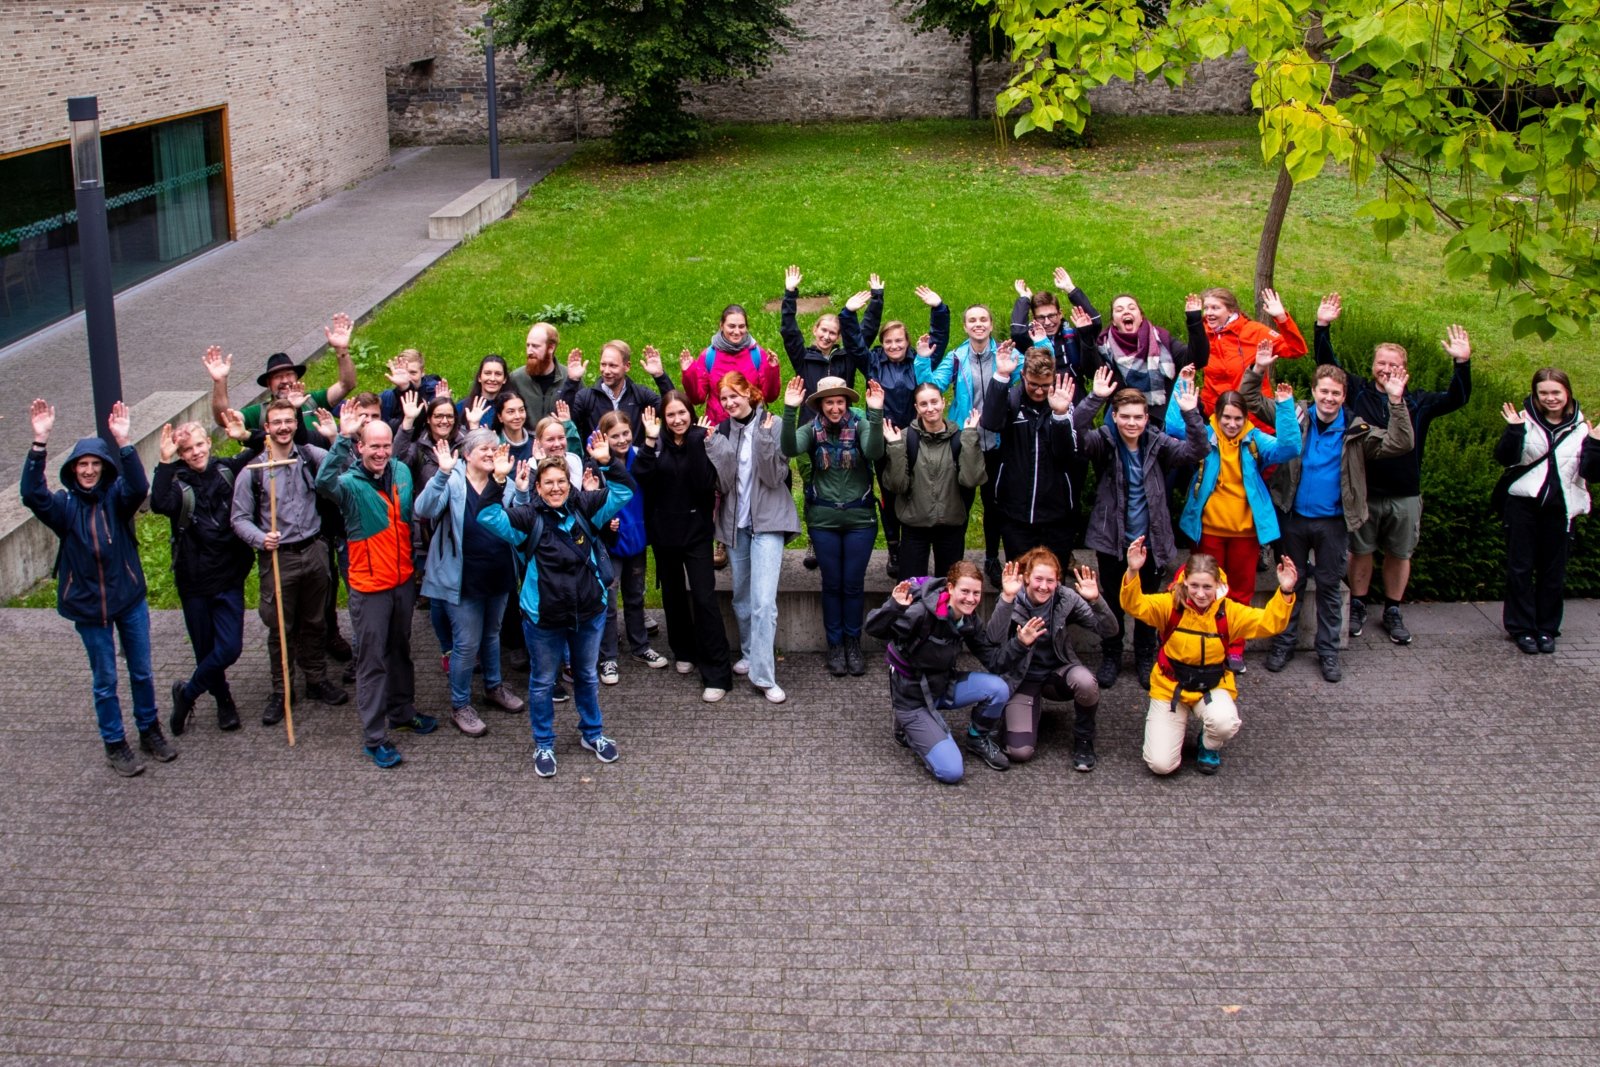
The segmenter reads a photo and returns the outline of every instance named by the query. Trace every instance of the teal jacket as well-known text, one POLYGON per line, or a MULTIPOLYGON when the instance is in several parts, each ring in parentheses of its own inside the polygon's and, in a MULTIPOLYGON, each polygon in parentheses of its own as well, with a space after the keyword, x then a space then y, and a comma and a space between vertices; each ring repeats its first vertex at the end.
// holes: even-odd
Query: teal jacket
MULTIPOLYGON (((1276 437, 1248 424, 1241 443, 1240 463, 1245 493, 1255 526, 1257 542, 1263 544, 1278 539, 1280 532, 1276 510, 1261 472, 1263 468, 1298 457, 1302 439, 1292 398, 1275 403, 1276 437)), ((1216 486, 1221 460, 1216 447, 1217 436, 1214 417, 1205 425, 1208 440, 1212 447, 1186 493, 1185 507, 1179 521, 1179 529, 1197 544, 1201 538, 1203 511, 1216 486)), ((1168 404, 1165 429, 1168 435, 1178 439, 1186 438, 1186 430, 1179 405, 1168 404)))
MULTIPOLYGON (((964 426, 969 413, 976 407, 981 408, 988 381, 995 376, 994 353, 998 342, 991 336, 988 352, 981 365, 972 355, 970 340, 964 341, 933 367, 931 358, 918 356, 915 363, 917 383, 930 382, 945 391, 954 382, 955 387, 952 401, 944 416, 957 426, 964 426)), ((983 451, 989 451, 999 447, 999 435, 986 430, 979 430, 983 451)), ((1022 362, 1020 357, 1008 384, 1014 384, 1021 379, 1022 362)))

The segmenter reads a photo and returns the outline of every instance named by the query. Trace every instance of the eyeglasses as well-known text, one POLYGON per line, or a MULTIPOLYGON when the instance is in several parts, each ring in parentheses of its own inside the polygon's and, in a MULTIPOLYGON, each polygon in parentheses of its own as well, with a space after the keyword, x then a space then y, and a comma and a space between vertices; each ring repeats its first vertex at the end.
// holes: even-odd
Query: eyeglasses
POLYGON ((1036 320, 1042 322, 1059 321, 1062 317, 1059 311, 1054 312, 1040 312, 1035 315, 1036 320))

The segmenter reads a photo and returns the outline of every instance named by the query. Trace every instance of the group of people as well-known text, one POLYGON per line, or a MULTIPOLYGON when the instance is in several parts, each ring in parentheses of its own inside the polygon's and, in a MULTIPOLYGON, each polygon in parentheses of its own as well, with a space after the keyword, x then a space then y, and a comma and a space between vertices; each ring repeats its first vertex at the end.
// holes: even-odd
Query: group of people
MULTIPOLYGON (((241 724, 226 672, 242 653, 245 577, 257 565, 273 680, 261 721, 275 726, 298 696, 338 706, 354 681, 365 755, 383 769, 401 763, 395 732, 431 733, 439 719, 417 710, 411 620, 424 601, 449 682, 451 723, 468 737, 487 733, 479 705, 529 715, 537 775, 556 774, 555 704, 576 704, 580 746, 605 763, 619 758, 598 699, 625 662, 699 677, 703 701, 720 702, 741 675, 774 704, 786 701, 774 654, 783 547, 804 528, 820 582, 829 673, 865 675, 864 631, 884 641, 897 738, 942 782, 961 780, 964 749, 999 771, 1034 756, 1044 701, 1072 702, 1072 765, 1092 771, 1099 697, 1121 677, 1130 625, 1133 672, 1149 694, 1143 758, 1158 775, 1179 769, 1192 715, 1200 720, 1193 765, 1211 774, 1240 722, 1235 698, 1248 638, 1271 637, 1265 668, 1285 670, 1297 648, 1295 597, 1315 580, 1317 668, 1328 683, 1340 681, 1341 582, 1350 587, 1349 635, 1363 632, 1375 554, 1383 553, 1381 627, 1396 644, 1411 643, 1401 609, 1420 524, 1422 451, 1429 425, 1469 400, 1471 344, 1458 325, 1441 342, 1455 369, 1446 391, 1410 391, 1405 349, 1379 344, 1367 378, 1341 365, 1330 336, 1343 304, 1336 292, 1319 302, 1311 347, 1275 292, 1260 293, 1258 323, 1221 287, 1186 298, 1182 339, 1147 319, 1135 295, 1115 295, 1107 321, 1061 267, 1049 292, 1018 282, 1007 337, 998 340, 988 306, 966 306, 953 345, 950 308, 926 285, 927 332, 885 319, 880 278, 802 331, 796 317, 802 272, 786 270, 780 334, 790 373, 751 336, 743 307, 726 306, 707 346, 680 352, 676 385, 654 346, 641 350, 642 384, 628 342, 606 341, 591 385, 580 349, 559 360, 556 326, 532 325, 521 366, 488 355, 462 398, 411 349, 392 360, 385 392, 358 392, 347 316, 326 329, 340 372, 332 387, 307 392, 303 367, 278 352, 258 380, 268 399, 235 411, 228 395, 231 356, 207 350, 214 420, 242 449, 221 459, 200 423, 161 428, 161 463, 147 484, 120 404, 108 424, 117 452, 96 437, 77 442, 50 493, 43 470, 54 409, 37 399, 22 498, 61 537, 58 606, 83 635, 106 756, 120 774, 144 769, 123 735, 112 630, 127 660, 142 752, 164 762, 178 753, 159 722, 150 665, 148 608, 132 518, 144 501, 171 520, 174 573, 197 666, 171 685, 170 733, 182 734, 205 693, 225 731, 241 724), (881 526, 894 594, 868 615, 864 576, 881 526), (653 554, 670 656, 655 651, 645 610, 646 552, 653 554), (1316 354, 1309 404, 1270 377, 1274 362, 1316 354), (725 631, 715 592, 715 570, 730 567, 736 635, 725 631), (963 558, 973 499, 982 499, 982 566, 963 558), (1076 656, 1071 627, 1096 634, 1102 654, 1093 670, 1076 656), (1258 568, 1275 568, 1276 589, 1263 608, 1251 606, 1258 568), (347 586, 351 641, 339 635, 338 582, 347 586), (941 713, 973 708, 960 744, 941 713), (999 596, 987 621, 977 617, 986 579, 999 596), (1098 569, 1072 566, 1079 545, 1094 550, 1098 569), (507 681, 507 669, 529 672, 523 694, 507 681), (964 649, 983 670, 957 668, 964 649)), ((1523 408, 1506 407, 1499 497, 1510 538, 1505 628, 1524 653, 1552 652, 1559 637, 1567 534, 1600 467, 1600 433, 1582 419, 1565 374, 1542 369, 1523 408)))

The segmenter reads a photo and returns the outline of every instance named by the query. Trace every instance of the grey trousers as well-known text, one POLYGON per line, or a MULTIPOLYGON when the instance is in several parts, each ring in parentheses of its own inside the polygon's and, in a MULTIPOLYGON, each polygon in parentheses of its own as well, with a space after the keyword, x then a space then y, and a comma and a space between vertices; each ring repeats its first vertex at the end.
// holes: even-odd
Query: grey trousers
MULTIPOLYGON (((288 633, 291 663, 299 666, 308 684, 326 681, 326 623, 324 604, 330 581, 327 553, 322 541, 314 539, 297 547, 277 550, 285 629, 288 633)), ((272 692, 277 696, 283 696, 284 680, 282 674, 273 577, 273 553, 261 552, 258 557, 260 579, 259 614, 267 628, 272 692)))
MULTIPOLYGON (((1279 512, 1281 535, 1278 544, 1282 554, 1292 560, 1298 572, 1297 597, 1304 592, 1308 578, 1315 578, 1317 623, 1315 650, 1318 656, 1338 656, 1342 606, 1341 585, 1347 569, 1349 534, 1344 517, 1310 518, 1279 512), (1310 556, 1315 558, 1314 569, 1307 565, 1310 556)), ((1294 649, 1298 635, 1298 612, 1292 614, 1287 628, 1274 639, 1274 647, 1294 649)))
POLYGON ((410 645, 411 626, 417 593, 414 580, 393 589, 369 593, 350 589, 348 602, 356 657, 356 703, 363 723, 364 743, 370 747, 386 742, 390 726, 408 723, 416 714, 414 703, 414 670, 410 645))

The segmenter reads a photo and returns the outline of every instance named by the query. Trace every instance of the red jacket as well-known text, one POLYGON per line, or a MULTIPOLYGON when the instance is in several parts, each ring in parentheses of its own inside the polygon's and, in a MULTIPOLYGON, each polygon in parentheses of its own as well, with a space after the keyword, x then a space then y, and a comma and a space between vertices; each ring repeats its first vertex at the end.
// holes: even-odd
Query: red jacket
POLYGON ((692 403, 704 406, 705 413, 714 425, 719 425, 729 417, 720 403, 718 386, 722 377, 731 371, 739 371, 759 389, 768 403, 775 401, 782 391, 781 373, 776 358, 752 341, 750 347, 736 354, 726 353, 707 347, 682 374, 684 391, 692 403))
MULTIPOLYGON (((1294 320, 1286 314, 1278 323, 1278 331, 1239 314, 1219 331, 1207 330, 1210 351, 1209 360, 1204 369, 1200 403, 1203 411, 1208 416, 1213 413, 1216 400, 1221 393, 1240 388, 1245 370, 1254 365, 1257 345, 1265 338, 1272 337, 1274 351, 1279 358, 1294 359, 1307 355, 1308 346, 1294 320)), ((1265 374, 1261 386, 1263 396, 1271 397, 1273 387, 1265 374)))

